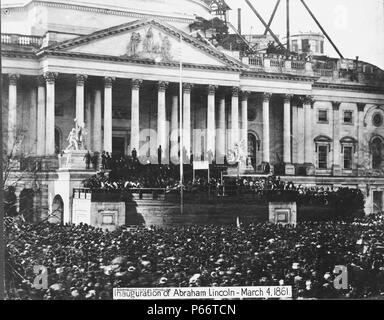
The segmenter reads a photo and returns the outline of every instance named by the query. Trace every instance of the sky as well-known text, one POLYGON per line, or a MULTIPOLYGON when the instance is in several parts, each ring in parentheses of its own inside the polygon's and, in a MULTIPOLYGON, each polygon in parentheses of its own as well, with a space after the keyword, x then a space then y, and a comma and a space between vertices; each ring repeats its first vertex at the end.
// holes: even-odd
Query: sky
MULTIPOLYGON (((384 0, 304 0, 339 49, 344 57, 354 59, 357 55, 362 60, 378 66, 384 69, 384 0)), ((230 21, 237 28, 237 8, 242 8, 242 34, 256 33, 263 34, 265 29, 262 24, 251 10, 244 0, 225 0, 232 9, 229 14, 230 21)), ((291 34, 310 31, 316 32, 320 32, 320 30, 302 4, 300 0, 290 0, 290 16, 291 34)), ((286 36, 286 0, 281 0, 279 7, 271 27, 272 31, 277 34, 282 38, 286 36)), ((265 21, 268 21, 275 5, 278 0, 249 0, 256 9, 262 16, 265 21)), ((326 54, 333 57, 338 57, 337 53, 332 47, 330 43, 326 40, 325 46, 326 54)))

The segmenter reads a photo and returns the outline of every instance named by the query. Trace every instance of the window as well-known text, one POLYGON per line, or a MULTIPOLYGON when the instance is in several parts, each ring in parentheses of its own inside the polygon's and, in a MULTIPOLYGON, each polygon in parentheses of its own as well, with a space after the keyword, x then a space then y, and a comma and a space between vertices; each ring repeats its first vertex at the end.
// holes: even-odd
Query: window
POLYGON ((352 169, 352 162, 353 148, 351 147, 344 147, 344 169, 352 169))
POLYGON ((382 156, 383 144, 381 139, 377 137, 378 138, 373 139, 371 144, 372 162, 372 168, 375 169, 380 169, 382 164, 382 156))
POLYGON ((327 114, 327 110, 319 110, 318 113, 318 122, 326 122, 328 121, 327 114))
POLYGON ((375 127, 379 127, 382 126, 383 122, 383 117, 381 113, 375 113, 372 118, 372 122, 375 127))
POLYGON ((298 52, 298 40, 292 40, 292 51, 297 52, 298 52))
POLYGON ((352 124, 353 120, 353 112, 351 111, 344 111, 344 115, 343 119, 344 123, 351 124, 352 124))
POLYGON ((303 39, 302 42, 302 52, 309 52, 310 50, 309 40, 307 39, 303 39))
POLYGON ((320 41, 320 53, 323 54, 324 52, 324 41, 320 41))
POLYGON ((328 151, 328 147, 326 146, 319 146, 318 149, 318 168, 321 169, 327 169, 327 165, 328 151))

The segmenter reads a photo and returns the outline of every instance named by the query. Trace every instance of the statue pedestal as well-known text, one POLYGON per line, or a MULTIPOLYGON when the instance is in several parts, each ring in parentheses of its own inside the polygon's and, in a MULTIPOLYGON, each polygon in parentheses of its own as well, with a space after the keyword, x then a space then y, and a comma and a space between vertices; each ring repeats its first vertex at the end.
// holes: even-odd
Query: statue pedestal
POLYGON ((84 150, 70 150, 68 151, 64 151, 63 155, 59 156, 59 169, 83 170, 92 170, 91 165, 89 169, 86 168, 86 161, 85 157, 88 151, 84 150))

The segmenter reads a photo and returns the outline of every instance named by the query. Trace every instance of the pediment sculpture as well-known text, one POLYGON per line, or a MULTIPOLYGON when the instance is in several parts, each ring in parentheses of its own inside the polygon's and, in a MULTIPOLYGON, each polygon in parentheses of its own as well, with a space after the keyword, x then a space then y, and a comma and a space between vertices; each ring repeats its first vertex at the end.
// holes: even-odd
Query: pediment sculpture
POLYGON ((159 32, 157 37, 153 28, 149 27, 147 30, 142 33, 138 32, 132 32, 127 47, 127 51, 124 57, 138 58, 155 60, 159 58, 163 61, 171 61, 172 59, 171 51, 172 45, 170 40, 168 36, 163 34, 159 32))

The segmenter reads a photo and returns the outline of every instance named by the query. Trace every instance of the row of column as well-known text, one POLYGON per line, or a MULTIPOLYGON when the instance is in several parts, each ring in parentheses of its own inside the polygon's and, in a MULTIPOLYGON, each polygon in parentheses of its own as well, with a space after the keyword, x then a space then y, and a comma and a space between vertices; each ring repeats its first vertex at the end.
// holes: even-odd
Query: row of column
MULTIPOLYGON (((76 118, 79 123, 84 124, 84 102, 87 101, 86 108, 86 116, 87 128, 92 130, 92 146, 94 150, 112 152, 112 89, 114 78, 108 77, 104 78, 104 134, 101 138, 102 126, 102 116, 101 90, 95 90, 94 97, 93 120, 91 112, 90 98, 84 100, 84 84, 87 79, 87 75, 76 75, 76 118)), ((56 73, 48 72, 38 79, 37 102, 37 155, 53 155, 55 151, 55 81, 57 77, 56 73)), ((209 85, 207 89, 207 152, 221 156, 226 155, 225 144, 226 136, 225 97, 220 98, 218 110, 218 120, 216 129, 215 100, 217 86, 209 85)), ((158 97, 157 144, 162 146, 163 150, 171 149, 170 157, 178 157, 178 135, 176 134, 178 127, 178 96, 173 96, 172 100, 171 123, 171 145, 168 147, 168 129, 166 123, 166 112, 165 93, 168 83, 161 80, 158 84, 158 97)), ((295 109, 293 123, 304 123, 304 126, 297 126, 297 163, 313 163, 312 148, 312 99, 308 95, 303 101, 303 107, 295 109)), ((235 87, 232 91, 231 106, 231 127, 229 140, 230 148, 241 140, 247 148, 248 142, 248 117, 247 113, 249 92, 241 92, 241 119, 239 119, 239 88, 235 87), (243 123, 241 128, 239 128, 239 122, 243 123)), ((143 81, 139 79, 132 79, 131 108, 131 151, 134 147, 138 151, 140 146, 139 105, 140 87, 143 81)), ((183 139, 184 153, 189 159, 191 150, 191 93, 192 85, 188 83, 183 83, 183 139)), ((283 128, 284 146, 283 161, 287 164, 292 163, 291 116, 292 95, 285 95, 284 100, 284 124, 283 128)), ((263 152, 262 161, 270 164, 270 101, 272 94, 264 92, 262 109, 263 119, 263 152)), ((8 118, 9 128, 16 127, 17 109, 17 75, 9 75, 9 111, 8 118)), ((8 145, 10 151, 15 142, 15 133, 8 136, 8 145)), ((335 135, 339 127, 335 126, 335 135)), ((338 163, 336 156, 334 162, 338 163)))

